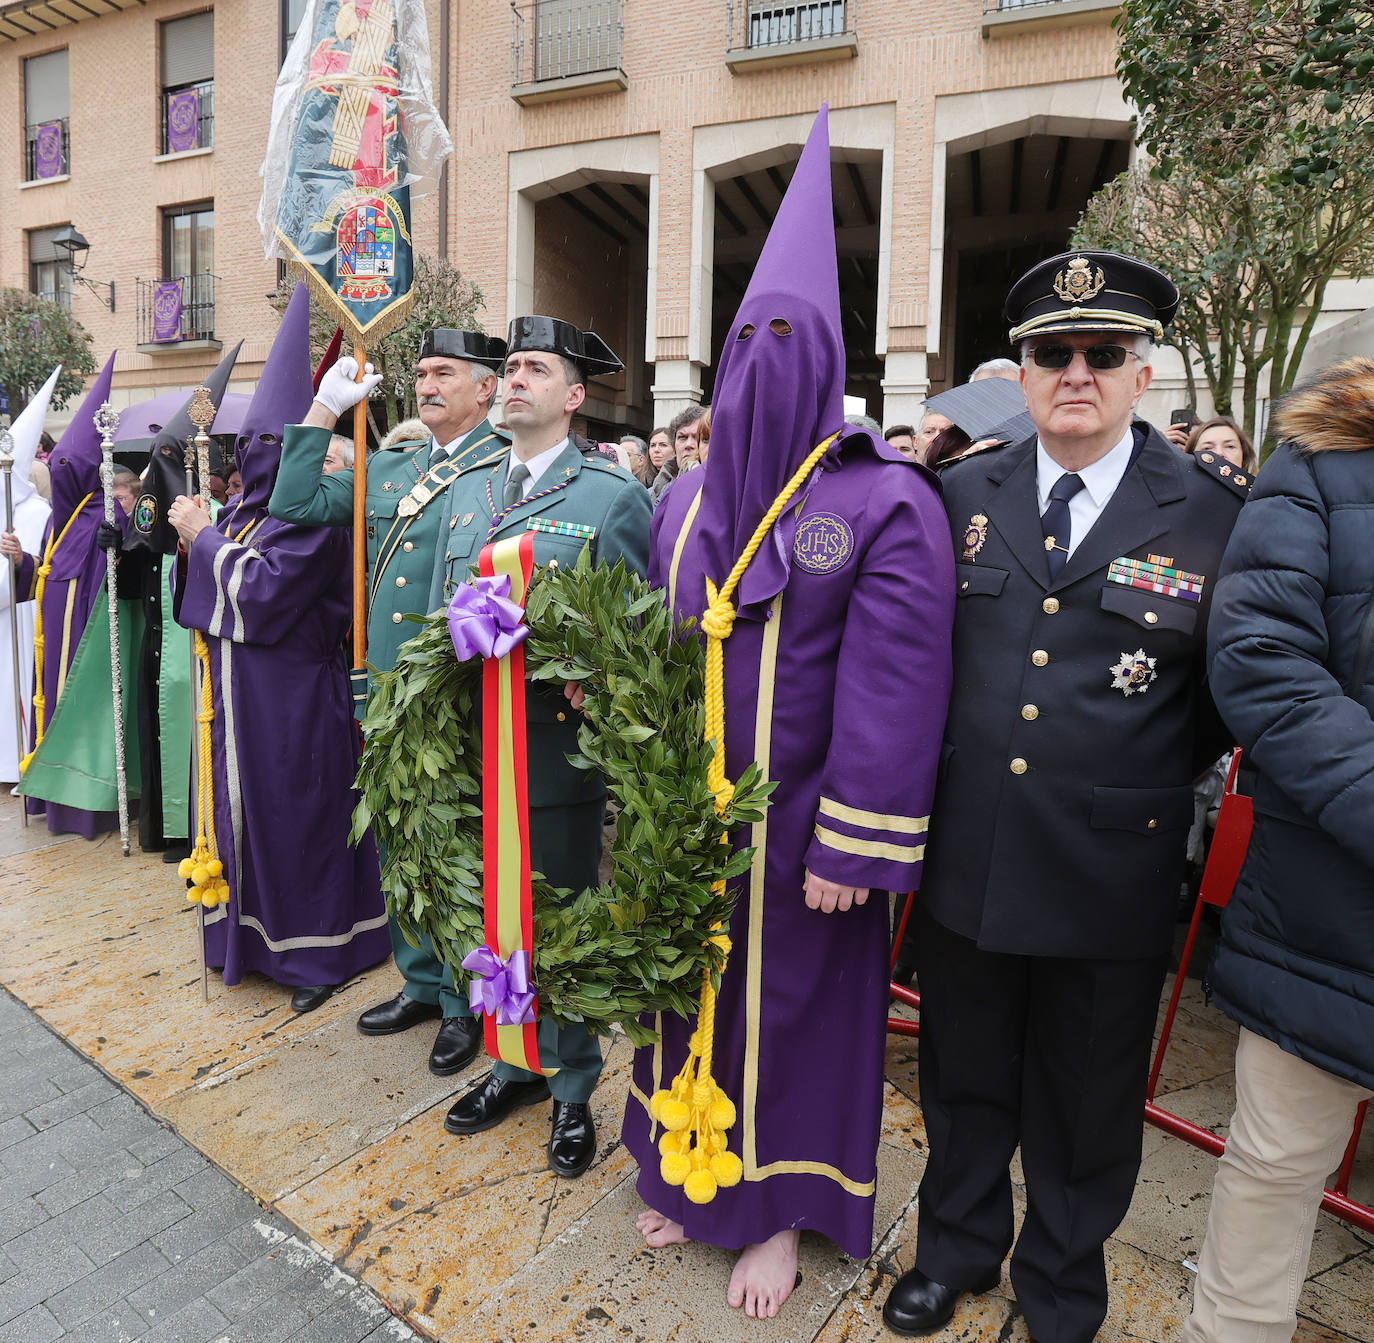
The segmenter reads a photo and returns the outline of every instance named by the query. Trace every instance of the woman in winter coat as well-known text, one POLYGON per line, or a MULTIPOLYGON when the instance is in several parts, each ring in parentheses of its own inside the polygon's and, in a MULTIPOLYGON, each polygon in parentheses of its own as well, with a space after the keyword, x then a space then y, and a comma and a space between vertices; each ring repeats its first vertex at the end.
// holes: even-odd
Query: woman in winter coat
POLYGON ((1223 919, 1221 940, 1211 974, 1216 1003, 1242 1025, 1236 1059, 1236 1111, 1218 1172, 1185 1343, 1269 1343, 1291 1339, 1325 1178, 1341 1161, 1358 1105, 1374 1091, 1374 689, 1369 648, 1374 639, 1374 359, 1355 359, 1328 369, 1285 401, 1278 423, 1283 442, 1267 461, 1229 541, 1210 619, 1211 689, 1219 709, 1257 772, 1254 827, 1244 868, 1223 919))

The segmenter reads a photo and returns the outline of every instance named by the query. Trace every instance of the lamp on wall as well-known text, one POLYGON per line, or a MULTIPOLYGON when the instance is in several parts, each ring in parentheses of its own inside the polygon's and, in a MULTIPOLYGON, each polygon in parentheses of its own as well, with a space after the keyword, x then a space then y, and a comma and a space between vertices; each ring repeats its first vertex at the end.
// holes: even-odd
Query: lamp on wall
POLYGON ((83 273, 90 247, 88 240, 69 223, 52 238, 52 245, 60 253, 64 253, 69 274, 92 291, 111 312, 115 312, 115 282, 97 282, 90 279, 83 273), (102 292, 106 287, 109 291, 108 300, 102 292))

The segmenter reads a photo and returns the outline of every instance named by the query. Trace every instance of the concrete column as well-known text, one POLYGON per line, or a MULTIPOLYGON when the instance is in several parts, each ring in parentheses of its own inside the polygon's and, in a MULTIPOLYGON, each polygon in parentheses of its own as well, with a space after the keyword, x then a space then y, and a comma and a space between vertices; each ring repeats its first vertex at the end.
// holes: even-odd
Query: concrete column
POLYGON ((666 359, 660 358, 654 366, 655 380, 650 389, 654 401, 654 425, 662 425, 690 404, 700 402, 702 398, 701 363, 688 359, 666 359))
POLYGON ((884 428, 895 423, 910 423, 918 427, 923 413, 923 403, 930 390, 927 356, 924 351, 888 351, 884 360, 884 376, 881 383, 884 395, 882 423, 884 428))

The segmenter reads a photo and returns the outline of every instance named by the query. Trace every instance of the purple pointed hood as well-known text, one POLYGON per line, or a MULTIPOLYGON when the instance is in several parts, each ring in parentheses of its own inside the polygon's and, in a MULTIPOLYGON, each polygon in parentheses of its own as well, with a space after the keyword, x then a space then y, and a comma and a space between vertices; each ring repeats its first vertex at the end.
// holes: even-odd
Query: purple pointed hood
MULTIPOLYGON (((821 107, 720 355, 713 400, 710 448, 697 527, 705 572, 718 584, 722 583, 767 510, 814 447, 843 426, 844 355, 833 217, 827 105, 821 107)), ((794 507, 780 518, 744 576, 734 601, 741 615, 762 618, 762 607, 786 585, 796 522, 794 507)))
POLYGON ((244 487, 231 524, 233 528, 265 514, 280 463, 281 439, 285 425, 301 422, 313 401, 313 373, 309 345, 309 299, 306 285, 302 282, 296 285, 245 416, 236 444, 236 459, 244 487))
MULTIPOLYGON (((86 495, 91 495, 54 554, 50 577, 57 582, 73 578, 84 572, 93 554, 102 561, 103 557, 94 547, 94 532, 104 517, 100 436, 94 425, 95 412, 109 399, 115 356, 113 351, 49 457, 53 537, 61 533, 86 495)), ((123 512, 116 501, 116 518, 123 524, 123 512)))

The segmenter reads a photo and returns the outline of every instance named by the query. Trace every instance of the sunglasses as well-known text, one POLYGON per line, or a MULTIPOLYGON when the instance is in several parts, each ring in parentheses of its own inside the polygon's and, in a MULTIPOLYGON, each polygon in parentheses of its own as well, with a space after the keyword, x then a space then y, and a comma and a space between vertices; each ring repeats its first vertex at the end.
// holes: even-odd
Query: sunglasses
POLYGON ((1100 371, 1120 368, 1128 355, 1139 358, 1136 352, 1118 344, 1096 344, 1080 351, 1065 344, 1048 344, 1036 346, 1032 351, 1032 359, 1036 366, 1043 369, 1062 370, 1068 367, 1076 353, 1082 353, 1088 367, 1093 370, 1100 371))

